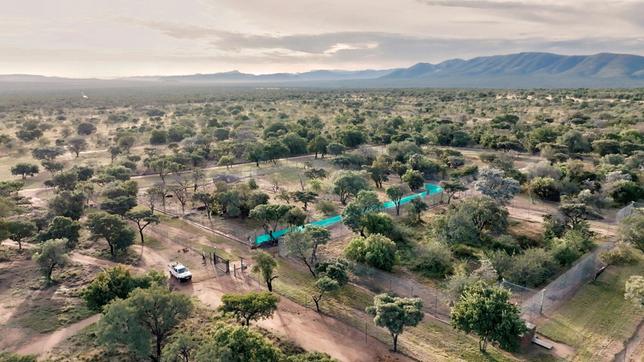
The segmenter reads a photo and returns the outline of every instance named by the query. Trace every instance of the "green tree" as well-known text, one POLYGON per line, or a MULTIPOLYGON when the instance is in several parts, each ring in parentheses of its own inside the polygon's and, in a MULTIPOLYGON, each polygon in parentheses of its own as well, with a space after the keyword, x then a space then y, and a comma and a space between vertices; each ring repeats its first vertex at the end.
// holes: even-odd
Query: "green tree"
POLYGON ((634 213, 621 220, 619 226, 618 233, 622 241, 630 244, 637 248, 644 253, 644 212, 636 211, 634 213))
POLYGON ((172 334, 169 341, 164 347, 162 352, 164 357, 164 361, 179 362, 187 362, 196 361, 195 357, 198 347, 203 343, 193 331, 183 330, 182 329, 172 334))
POLYGON ((348 276, 348 263, 342 259, 338 259, 321 263, 317 265, 316 269, 318 277, 314 284, 315 289, 315 293, 312 297, 316 307, 317 312, 320 313, 320 303, 326 294, 335 292, 347 284, 349 279, 348 276))
POLYGON ((27 239, 32 237, 36 235, 37 230, 36 226, 33 222, 29 221, 21 220, 9 220, 6 225, 7 230, 9 239, 10 239, 18 243, 20 252, 22 249, 22 243, 27 239))
POLYGON ((163 273, 152 271, 142 275, 132 275, 128 269, 122 265, 118 265, 104 270, 97 274, 89 285, 83 290, 82 295, 89 309, 97 312, 102 310, 104 306, 116 299, 126 299, 131 292, 137 288, 141 288, 145 289, 155 285, 162 286, 167 282, 163 273))
POLYGON ((126 250, 128 246, 132 245, 134 238, 134 232, 131 230, 126 222, 116 215, 109 214, 105 212, 97 212, 89 215, 87 225, 92 234, 93 239, 104 238, 107 242, 110 248, 110 254, 114 257, 116 256, 116 252, 126 250))
POLYGON ((445 181, 441 181, 440 186, 442 187, 443 191, 448 197, 447 201, 448 205, 450 204, 452 199, 457 193, 462 192, 467 190, 467 187, 457 180, 447 180, 445 181))
POLYGON ((313 202, 317 199, 318 195, 317 193, 309 191, 296 191, 292 193, 292 195, 293 199, 303 204, 303 209, 306 211, 308 207, 308 204, 313 202))
POLYGON ((88 146, 87 141, 82 137, 77 136, 71 138, 67 140, 67 147, 70 152, 74 154, 75 154, 76 158, 78 158, 81 151, 87 150, 88 146))
POLYGON ((271 292, 273 291, 273 287, 272 283, 278 276, 274 274, 277 266, 277 262, 269 253, 259 252, 253 256, 254 264, 252 268, 252 272, 260 274, 261 278, 266 283, 268 291, 271 292))
POLYGON ((410 327, 417 326, 424 317, 423 309, 423 301, 419 298, 406 298, 398 297, 388 294, 379 294, 374 297, 373 305, 366 308, 366 312, 373 316, 376 325, 387 329, 392 337, 393 343, 393 351, 397 353, 398 338, 403 332, 405 327, 410 327))
POLYGON ((348 200, 352 196, 356 196, 360 191, 369 189, 367 182, 360 174, 353 172, 344 172, 337 177, 334 182, 333 187, 333 192, 340 197, 340 200, 343 205, 346 205, 348 200))
POLYGON ((152 210, 143 208, 136 208, 129 211, 124 215, 129 220, 135 223, 137 226, 142 246, 144 243, 144 236, 143 232, 145 228, 151 224, 158 224, 160 221, 160 219, 152 210))
POLYGON ((74 249, 78 241, 81 224, 77 221, 75 221, 70 218, 63 216, 56 216, 51 220, 46 229, 39 233, 38 238, 41 241, 45 241, 51 239, 66 239, 66 246, 67 250, 74 249))
POLYGON ((454 327, 468 333, 473 332, 479 335, 479 347, 481 351, 485 351, 489 341, 497 341, 502 348, 510 350, 516 349, 519 340, 519 336, 527 330, 526 326, 520 317, 520 311, 518 307, 510 302, 510 292, 502 287, 488 286, 485 282, 479 281, 470 286, 466 287, 460 298, 451 310, 451 319, 454 327))
POLYGON ((64 152, 63 148, 57 146, 53 147, 48 146, 46 147, 38 147, 32 150, 32 156, 36 159, 43 161, 52 161, 63 154, 64 152))
POLYGON ((250 212, 249 216, 260 223, 264 229, 264 230, 270 237, 272 241, 277 239, 272 235, 278 228, 278 226, 286 221, 285 219, 289 212, 294 207, 290 205, 274 204, 266 205, 264 203, 253 208, 250 212))
POLYGON ((33 176, 39 172, 39 168, 37 165, 29 163, 19 163, 11 167, 11 171, 12 175, 21 175, 22 179, 26 179, 27 175, 29 176, 33 176))
POLYGON ((505 172, 501 170, 493 168, 487 168, 479 171, 479 178, 475 183, 477 190, 481 192, 481 193, 494 199, 501 203, 508 203, 516 194, 520 192, 521 188, 518 181, 512 178, 505 177, 505 172))
POLYGON ((386 193, 390 200, 394 203, 396 211, 396 215, 399 216, 400 214, 400 209, 402 197, 404 196, 406 190, 404 190, 402 186, 398 185, 394 185, 386 189, 386 193))
POLYGON ((66 246, 67 240, 63 239, 50 239, 39 245, 38 250, 34 253, 33 258, 35 260, 46 279, 47 284, 50 284, 52 280, 52 275, 54 268, 58 267, 59 268, 64 266, 67 261, 66 246))
POLYGON ((212 328, 213 332, 206 338, 206 342, 199 347, 195 356, 195 361, 200 362, 277 362, 282 360, 283 356, 277 348, 259 333, 244 326, 238 326, 222 323, 218 323, 212 328))
POLYGON ((68 217, 74 220, 79 220, 84 211, 86 198, 82 192, 78 191, 61 191, 52 198, 49 202, 49 208, 52 214, 62 216, 68 217))
POLYGON ((245 326, 249 326, 251 321, 257 321, 263 319, 270 318, 277 308, 279 297, 270 292, 251 292, 244 294, 226 294, 222 296, 222 305, 217 309, 226 314, 231 314, 240 322, 245 326))
POLYGON ((299 230, 292 232, 286 236, 283 242, 287 255, 292 256, 303 262, 307 267, 314 278, 316 275, 314 268, 318 261, 317 254, 317 250, 319 246, 325 244, 329 241, 331 236, 329 231, 324 228, 312 225, 307 225, 303 230, 299 230))
POLYGON ((327 152, 327 147, 329 144, 329 142, 324 136, 320 135, 316 135, 308 144, 308 149, 310 152, 314 152, 315 156, 315 160, 316 159, 318 158, 318 154, 321 154, 321 157, 324 158, 324 156, 327 152))
POLYGON ((559 201, 560 197, 560 193, 559 186, 556 181, 552 178, 548 177, 534 177, 530 182, 527 187, 530 196, 534 195, 538 197, 539 199, 549 201, 559 201))
POLYGON ((377 212, 382 209, 382 203, 380 202, 376 193, 372 191, 362 190, 357 195, 355 199, 348 204, 342 214, 343 219, 342 220, 345 225, 350 228, 353 232, 360 233, 361 236, 364 236, 365 221, 367 216, 371 213, 377 212))
POLYGON ((344 253, 349 259, 375 267, 387 271, 391 271, 396 260, 396 244, 388 238, 379 234, 373 234, 365 238, 359 237, 352 239, 346 247, 344 253))
POLYGON ((422 222, 422 213, 430 208, 421 198, 413 198, 410 202, 406 207, 409 216, 413 223, 418 224, 422 222))
POLYGON ((221 157, 218 162, 218 166, 225 166, 228 170, 234 163, 234 157, 230 155, 225 155, 221 157))
POLYGON ((317 312, 319 313, 321 312, 320 307, 320 303, 323 297, 327 293, 331 293, 338 290, 340 287, 339 282, 325 275, 323 275, 315 281, 315 289, 316 291, 312 298, 315 304, 317 312))
POLYGON ((99 343, 112 350, 122 347, 126 347, 128 351, 140 359, 149 359, 154 362, 162 362, 162 351, 171 333, 181 321, 189 316, 193 308, 190 298, 183 294, 170 292, 169 290, 157 286, 147 289, 135 289, 127 299, 116 299, 104 308, 103 316, 97 325, 97 339, 99 343))
POLYGON ((413 169, 408 169, 405 173, 401 178, 403 182, 407 183, 411 190, 416 190, 420 188, 424 185, 424 178, 421 172, 413 169))
POLYGON ((391 171, 389 163, 386 159, 382 158, 378 158, 373 162, 371 166, 366 167, 366 170, 378 189, 381 189, 383 182, 387 181, 389 175, 391 171))

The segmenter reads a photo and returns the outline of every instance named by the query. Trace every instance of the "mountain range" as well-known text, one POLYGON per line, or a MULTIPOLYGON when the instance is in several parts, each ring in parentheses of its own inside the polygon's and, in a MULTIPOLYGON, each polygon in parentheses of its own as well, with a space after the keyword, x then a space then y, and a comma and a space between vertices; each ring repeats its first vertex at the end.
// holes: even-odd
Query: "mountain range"
POLYGON ((205 85, 291 86, 316 87, 462 87, 485 88, 543 88, 612 87, 644 87, 644 56, 623 54, 603 53, 592 55, 561 55, 549 53, 526 52, 514 54, 478 57, 468 60, 454 59, 435 64, 419 63, 407 68, 347 71, 337 70, 318 70, 300 73, 280 73, 256 75, 236 71, 219 73, 170 76, 151 76, 131 77, 108 80, 86 79, 75 79, 29 75, 0 75, 0 84, 9 85, 23 83, 51 83, 76 86, 104 84, 125 84, 184 85, 196 84, 205 85))

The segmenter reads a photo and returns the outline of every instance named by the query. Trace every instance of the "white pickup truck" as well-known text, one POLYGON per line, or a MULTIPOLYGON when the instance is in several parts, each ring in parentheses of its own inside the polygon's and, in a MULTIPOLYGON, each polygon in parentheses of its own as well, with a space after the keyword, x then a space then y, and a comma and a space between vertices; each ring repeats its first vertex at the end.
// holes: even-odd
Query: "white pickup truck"
POLYGON ((189 281, 192 279, 192 274, 188 269, 187 267, 180 263, 176 262, 175 262, 168 265, 169 269, 170 275, 175 278, 180 282, 189 281))

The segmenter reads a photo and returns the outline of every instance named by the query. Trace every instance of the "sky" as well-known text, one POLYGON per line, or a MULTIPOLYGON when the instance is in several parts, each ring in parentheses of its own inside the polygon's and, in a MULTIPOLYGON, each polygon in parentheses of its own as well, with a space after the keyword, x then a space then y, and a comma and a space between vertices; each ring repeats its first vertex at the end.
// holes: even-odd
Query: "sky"
POLYGON ((140 75, 158 75, 212 73, 236 70, 249 73, 300 72, 318 69, 382 69, 410 66, 418 62, 438 62, 449 59, 532 51, 543 51, 564 54, 589 54, 611 52, 644 55, 644 0, 317 0, 0 0, 0 74, 38 74, 51 76, 107 78, 140 75))

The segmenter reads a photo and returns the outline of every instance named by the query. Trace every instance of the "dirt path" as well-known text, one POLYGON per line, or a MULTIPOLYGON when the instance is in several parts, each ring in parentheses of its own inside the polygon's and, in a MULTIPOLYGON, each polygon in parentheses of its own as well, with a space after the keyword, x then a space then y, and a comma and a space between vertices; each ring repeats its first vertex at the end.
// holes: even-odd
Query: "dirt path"
MULTIPOLYGON (((286 298, 281 298, 278 309, 273 318, 259 322, 259 325, 279 335, 292 340, 307 350, 324 352, 342 361, 407 361, 406 357, 389 352, 389 346, 371 337, 365 341, 364 332, 328 316, 323 316, 286 298)), ((187 252, 180 251, 185 243, 190 243, 196 246, 203 242, 207 242, 207 239, 164 224, 150 226, 146 231, 161 243, 161 248, 153 250, 148 248, 144 253, 144 262, 146 269, 177 258, 193 268, 193 282, 188 284, 172 284, 175 290, 196 297, 207 306, 215 308, 220 305, 222 296, 227 293, 239 293, 260 288, 252 278, 242 276, 237 278, 229 274, 218 274, 211 268, 202 266, 201 255, 191 250, 187 252)), ((250 257, 250 250, 244 255, 238 255, 242 250, 235 247, 236 255, 250 257)))
POLYGON ((634 333, 625 343, 624 348, 618 353, 614 356, 614 361, 619 362, 635 362, 642 361, 644 357, 644 319, 639 324, 637 329, 634 333))
POLYGON ((45 355, 61 342, 77 333, 81 330, 99 320, 101 314, 97 314, 90 317, 45 335, 36 336, 27 343, 20 347, 16 352, 19 354, 29 354, 36 355, 41 357, 45 355))

